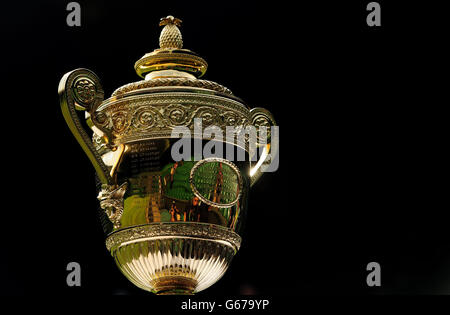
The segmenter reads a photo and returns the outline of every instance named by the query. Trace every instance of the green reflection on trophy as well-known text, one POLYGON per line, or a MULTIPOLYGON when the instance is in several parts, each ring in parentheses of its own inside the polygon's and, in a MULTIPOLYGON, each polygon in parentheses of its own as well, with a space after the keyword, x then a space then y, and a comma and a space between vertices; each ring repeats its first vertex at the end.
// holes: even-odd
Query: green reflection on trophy
POLYGON ((142 57, 135 65, 136 73, 145 79, 119 87, 106 101, 98 78, 92 71, 85 69, 72 70, 62 78, 59 87, 62 113, 69 127, 95 168, 98 180, 98 195, 100 214, 106 236, 106 246, 124 275, 139 288, 159 294, 192 294, 211 286, 223 275, 240 246, 240 235, 247 207, 249 188, 261 175, 260 168, 271 149, 270 141, 256 141, 256 147, 267 151, 260 161, 251 159, 256 153, 251 148, 252 138, 228 138, 219 143, 233 153, 244 152, 244 158, 235 160, 215 155, 198 159, 194 154, 189 158, 180 160, 174 159, 172 152, 180 137, 173 132, 181 127, 192 132, 192 141, 200 141, 202 146, 216 139, 208 132, 195 133, 195 121, 200 119, 203 131, 210 127, 233 130, 236 134, 249 126, 273 126, 275 122, 271 114, 263 108, 250 109, 227 88, 215 82, 198 79, 206 72, 207 62, 192 51, 182 48, 183 42, 179 28, 181 20, 169 16, 161 20, 160 25, 164 26, 160 38, 160 47, 142 57), (89 136, 79 113, 84 113, 86 122, 94 134, 89 136))

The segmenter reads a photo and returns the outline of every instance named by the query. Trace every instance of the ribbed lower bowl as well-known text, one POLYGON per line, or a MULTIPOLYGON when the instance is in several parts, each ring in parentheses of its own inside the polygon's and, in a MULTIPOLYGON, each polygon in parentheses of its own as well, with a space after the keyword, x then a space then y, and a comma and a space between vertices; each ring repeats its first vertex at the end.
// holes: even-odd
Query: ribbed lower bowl
POLYGON ((205 224, 186 224, 156 225, 152 224, 135 228, 134 233, 129 235, 139 235, 139 237, 132 237, 124 238, 127 234, 121 236, 122 242, 110 249, 118 267, 125 276, 133 283, 140 288, 158 294, 193 294, 209 287, 220 279, 227 269, 238 248, 235 243, 230 242, 229 234, 239 238, 239 246, 240 240, 238 235, 226 228, 218 226, 205 224), (180 234, 184 235, 168 235, 166 234, 180 234))

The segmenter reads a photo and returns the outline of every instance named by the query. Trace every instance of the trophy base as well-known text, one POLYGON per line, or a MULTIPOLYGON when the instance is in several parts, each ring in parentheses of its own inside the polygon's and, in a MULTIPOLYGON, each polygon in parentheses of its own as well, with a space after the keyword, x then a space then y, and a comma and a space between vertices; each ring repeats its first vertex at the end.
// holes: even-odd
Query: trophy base
POLYGON ((227 269, 240 245, 240 236, 226 227, 210 224, 189 222, 191 223, 157 223, 138 226, 116 231, 107 238, 107 246, 121 271, 130 281, 140 288, 158 295, 172 295, 176 294, 189 295, 204 290, 219 280, 227 269))
POLYGON ((163 277, 156 279, 153 285, 154 289, 154 293, 158 295, 193 295, 194 291, 198 284, 197 281, 191 278, 180 276, 170 276, 168 277, 163 277))

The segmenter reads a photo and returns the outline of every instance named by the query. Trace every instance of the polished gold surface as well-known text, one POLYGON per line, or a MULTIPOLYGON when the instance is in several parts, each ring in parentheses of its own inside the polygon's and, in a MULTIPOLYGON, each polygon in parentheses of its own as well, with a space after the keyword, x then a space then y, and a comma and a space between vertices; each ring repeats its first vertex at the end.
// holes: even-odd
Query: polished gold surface
MULTIPOLYGON (((169 16, 161 20, 160 48, 143 56, 135 65, 136 74, 146 79, 125 85, 117 89, 110 98, 104 100, 104 94, 97 76, 90 70, 78 69, 66 74, 60 82, 59 91, 63 115, 70 129, 93 164, 100 182, 97 194, 107 247, 123 274, 138 287, 159 294, 193 294, 209 287, 223 275, 240 246, 242 229, 250 188, 261 175, 261 168, 268 156, 277 146, 272 145, 270 130, 267 137, 259 133, 255 137, 229 138, 218 140, 205 130, 210 127, 231 131, 233 136, 242 133, 247 127, 274 126, 276 122, 267 110, 260 108, 251 109, 227 88, 215 82, 197 79, 205 74, 208 65, 205 60, 191 51, 183 48, 183 39, 179 28, 182 20, 169 16), (198 140, 202 148, 214 141, 227 146, 228 150, 244 152, 244 159, 234 161, 220 157, 197 156, 194 152, 181 161, 174 160, 172 152, 182 134, 173 134, 181 126, 190 133, 188 139, 198 140), (93 132, 92 138, 88 135, 78 114, 84 112, 87 124, 93 132), (266 149, 258 161, 250 159, 258 147, 266 149)), ((195 146, 195 140, 190 145, 195 146)))
POLYGON ((145 55, 135 63, 135 69, 137 74, 141 77, 145 78, 148 73, 155 71, 160 71, 170 69, 178 70, 184 72, 190 73, 195 77, 202 77, 206 72, 208 65, 205 60, 189 50, 181 49, 175 49, 169 50, 163 49, 165 50, 156 50, 145 55))
MULTIPOLYGON (((191 237, 189 232, 188 236, 184 235, 168 237, 161 236, 151 237, 134 242, 125 243, 111 251, 118 267, 125 276, 134 284, 144 290, 159 294, 192 294, 206 289, 222 277, 236 252, 235 248, 220 240, 216 240, 209 237, 191 237)), ((196 229, 190 225, 183 224, 188 229, 196 229)))
POLYGON ((103 185, 98 196, 101 208, 105 210, 113 225, 110 231, 152 223, 190 222, 201 223, 207 223, 226 227, 232 231, 239 231, 242 221, 241 213, 245 212, 246 203, 250 182, 248 167, 248 162, 232 162, 224 159, 208 158, 198 161, 183 161, 175 162, 170 158, 171 144, 174 140, 160 139, 128 143, 114 178, 121 185, 103 185))
POLYGON ((168 17, 161 19, 160 26, 164 26, 160 36, 160 48, 156 49, 152 52, 145 55, 135 63, 135 69, 137 74, 144 78, 151 72, 166 70, 170 69, 192 74, 195 77, 200 77, 204 75, 207 69, 208 65, 205 60, 190 50, 182 49, 183 45, 183 41, 181 33, 178 27, 182 21, 169 15, 168 17))

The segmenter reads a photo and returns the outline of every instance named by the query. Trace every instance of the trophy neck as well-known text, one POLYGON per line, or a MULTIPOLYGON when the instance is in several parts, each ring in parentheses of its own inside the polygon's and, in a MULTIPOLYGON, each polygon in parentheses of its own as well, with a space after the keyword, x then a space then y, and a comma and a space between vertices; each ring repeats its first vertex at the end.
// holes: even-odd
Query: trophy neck
POLYGON ((193 80, 197 79, 196 78, 195 76, 187 72, 170 69, 165 70, 155 71, 149 73, 145 76, 145 80, 149 80, 163 78, 183 78, 193 80))

